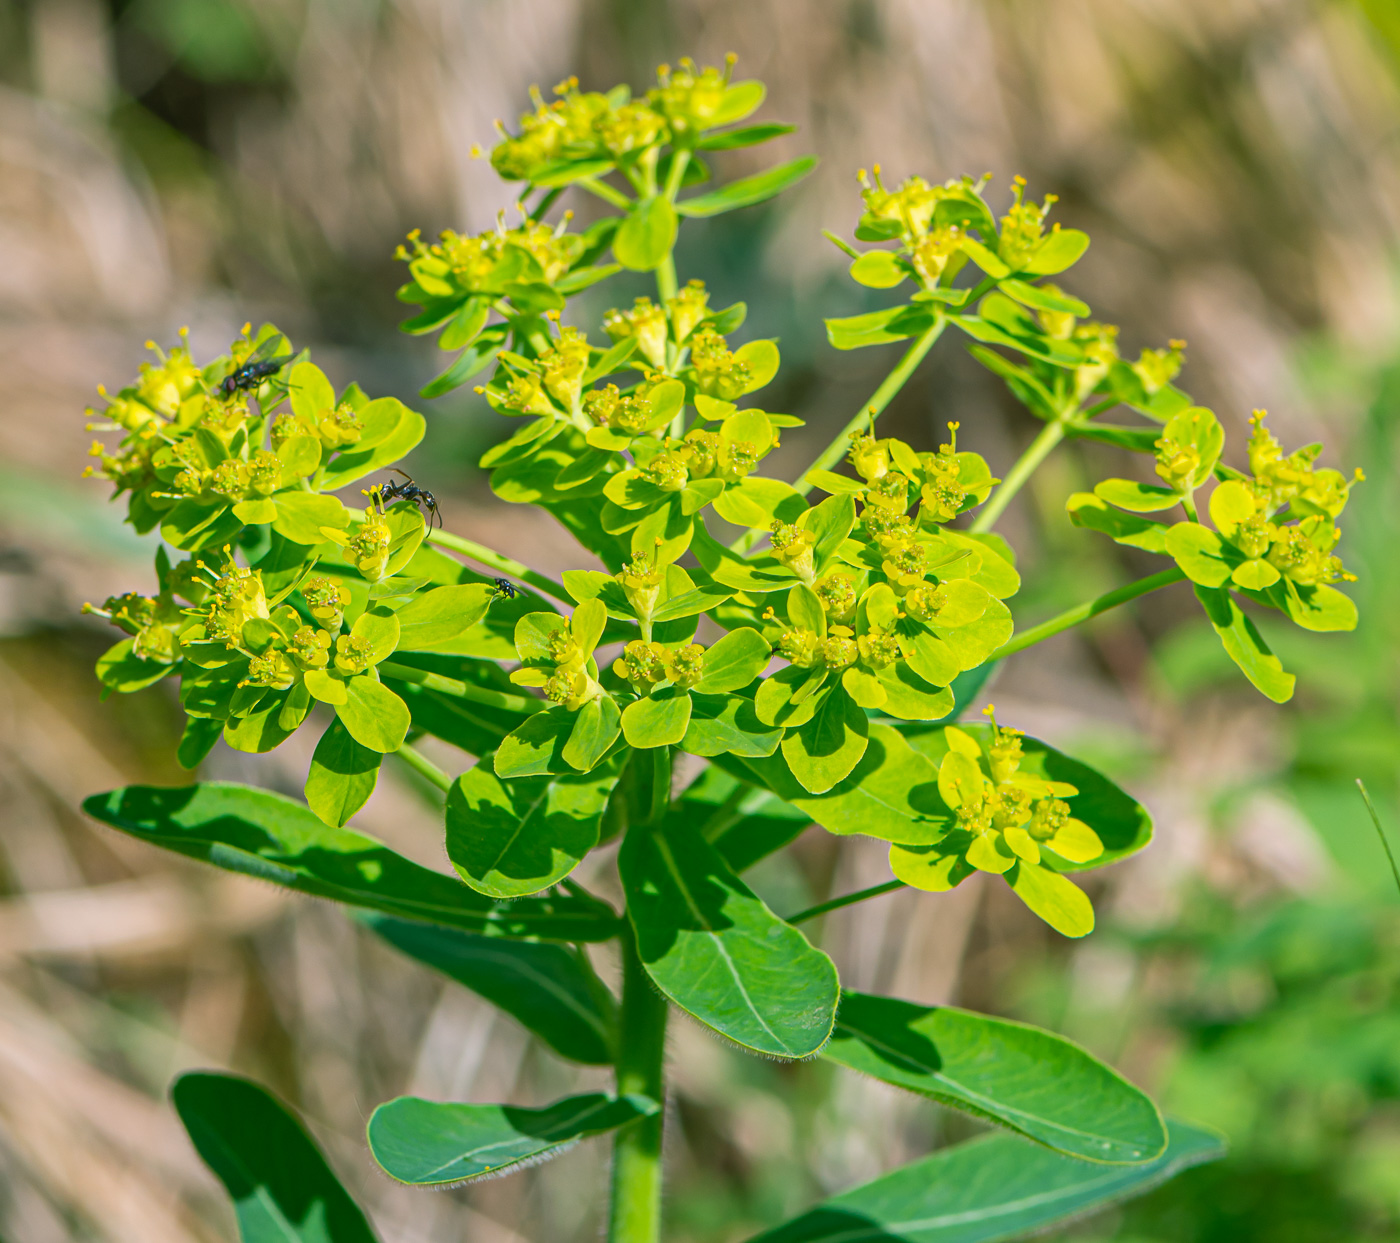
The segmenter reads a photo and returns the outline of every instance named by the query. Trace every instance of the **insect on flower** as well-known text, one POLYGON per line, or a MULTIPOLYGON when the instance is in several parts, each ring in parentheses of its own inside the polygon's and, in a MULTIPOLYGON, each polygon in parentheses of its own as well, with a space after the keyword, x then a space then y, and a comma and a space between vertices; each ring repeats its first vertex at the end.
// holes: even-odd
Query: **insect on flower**
POLYGON ((391 481, 381 487, 380 492, 385 502, 404 500, 419 506, 428 513, 430 525, 434 518, 441 528, 441 519, 438 505, 434 496, 431 492, 418 486, 407 473, 395 467, 390 469, 403 476, 405 482, 391 481))
POLYGON ((222 380, 219 391, 223 397, 231 397, 241 390, 251 390, 276 373, 292 361, 294 354, 272 356, 277 343, 284 338, 275 335, 266 339, 245 362, 238 366, 222 380))
POLYGON ((495 578, 494 583, 496 591, 496 598, 505 598, 514 599, 517 595, 517 588, 507 580, 500 578, 495 578))

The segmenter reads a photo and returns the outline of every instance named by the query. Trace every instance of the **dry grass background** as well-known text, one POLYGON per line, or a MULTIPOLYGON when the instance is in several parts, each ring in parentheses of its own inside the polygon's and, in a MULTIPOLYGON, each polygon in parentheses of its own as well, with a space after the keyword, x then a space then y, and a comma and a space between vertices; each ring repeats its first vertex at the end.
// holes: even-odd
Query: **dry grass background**
MULTIPOLYGON (((298 1105, 386 1239, 556 1243, 595 1237, 607 1152, 597 1144, 518 1177, 443 1195, 408 1192, 374 1173, 361 1137, 368 1110, 395 1093, 536 1104, 597 1077, 554 1060, 483 1002, 392 955, 334 909, 185 864, 90 825, 75 808, 87 793, 132 781, 175 782, 176 708, 158 692, 98 705, 90 665, 110 637, 76 617, 80 603, 147 582, 150 557, 109 514, 99 485, 78 483, 91 388, 133 374, 146 336, 169 340, 181 324, 212 354, 248 319, 272 318, 343 379, 407 397, 437 369, 430 346, 394 334, 392 246, 410 226, 486 228, 510 197, 468 150, 524 105, 526 87, 579 72, 586 86, 645 81, 657 60, 738 52, 741 72, 770 82, 766 114, 802 128, 753 160, 817 151, 823 167, 775 213, 732 216, 682 253, 682 276, 707 275, 726 294, 752 288, 750 326, 784 336, 786 401, 811 424, 786 438, 778 470, 797 470, 878 380, 887 357, 836 355, 822 344, 819 314, 851 313, 861 302, 818 230, 848 232, 856 211, 854 169, 880 160, 889 176, 994 171, 1003 193, 1012 172, 1062 196, 1057 215, 1095 238, 1074 288, 1123 329, 1129 349, 1182 335, 1192 343, 1184 384, 1238 431, 1252 406, 1268 405, 1283 441, 1344 445, 1357 414, 1356 393, 1308 389, 1293 366, 1300 344, 1325 336, 1354 356, 1384 355, 1396 340, 1395 248, 1400 200, 1400 105, 1387 5, 1299 0, 377 0, 36 0, 0 2, 0 1039, 0 1238, 18 1243, 179 1243, 232 1238, 231 1217, 162 1097, 171 1075, 196 1065, 250 1072, 298 1105)), ((1130 927, 1169 924, 1185 884, 1206 875, 1256 892, 1309 890, 1327 881, 1327 857, 1292 805, 1265 792, 1245 802, 1224 839, 1209 830, 1218 793, 1278 771, 1289 747, 1285 719, 1231 688, 1186 711, 1152 681, 1151 647, 1186 611, 1172 598, 1016 662, 996 690, 1002 717, 1046 738, 1116 751, 1160 825, 1155 848, 1098 881, 1098 903, 1130 927)), ((910 1099, 812 1067, 752 1064, 678 1021, 671 1040, 675 1238, 729 1239, 961 1132, 910 1099)), ((1031 962, 1069 957, 1072 984, 1106 1011, 1133 989, 1169 988, 1112 947, 1057 943, 998 888, 970 884, 941 899, 898 894, 828 919, 820 935, 850 985, 1005 1010, 1007 981, 1031 962)), ((492 434, 485 410, 448 398, 428 406, 434 437, 419 460, 453 527, 551 570, 576 564, 563 536, 484 495, 469 452, 492 434)), ((1026 606, 1047 611, 1112 581, 1115 562, 1068 532, 1056 509, 1079 473, 1109 458, 1064 458, 1006 521, 1030 571, 1026 606)), ((991 381, 949 347, 890 414, 902 433, 927 443, 946 419, 1003 468, 1033 431, 991 381)), ((886 878, 878 848, 809 835, 790 863, 764 867, 759 882, 780 910, 886 878)), ((395 772, 357 822, 423 863, 446 869, 431 801, 395 772)), ((309 755, 294 742, 268 758, 216 753, 207 773, 299 790, 309 755)), ((1164 1032, 1099 1030, 1091 1039, 1149 1086, 1171 1050, 1164 1032)))

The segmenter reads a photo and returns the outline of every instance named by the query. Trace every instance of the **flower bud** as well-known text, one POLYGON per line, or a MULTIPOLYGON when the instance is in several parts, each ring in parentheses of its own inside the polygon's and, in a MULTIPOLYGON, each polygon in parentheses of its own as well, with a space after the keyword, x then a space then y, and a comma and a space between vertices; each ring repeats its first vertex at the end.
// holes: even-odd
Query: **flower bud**
POLYGON ((331 632, 339 631, 343 624, 344 609, 351 603, 348 590, 334 580, 324 575, 318 575, 307 580, 301 587, 301 594, 318 625, 331 632))
POLYGON ((364 673, 375 663, 373 659, 373 643, 363 635, 344 634, 337 637, 335 643, 334 668, 342 674, 348 676, 364 673))
POLYGON ((644 694, 655 684, 663 680, 668 676, 664 661, 665 652, 659 645, 639 640, 633 640, 626 645, 623 652, 613 663, 613 672, 628 681, 644 694))
POLYGON ((708 294, 703 281, 691 280, 666 304, 671 324, 672 339, 678 344, 683 344, 707 313, 708 294))
POLYGON ((854 616, 857 602, 857 593, 852 579, 839 573, 830 573, 814 584, 814 590, 822 604, 830 621, 837 623, 846 623, 854 616))
POLYGON ((629 338, 636 338, 638 351, 652 367, 664 367, 666 362, 667 322, 665 312, 645 296, 636 298, 633 309, 626 312, 614 309, 605 314, 603 328, 615 342, 629 338))
POLYGON ((821 639, 815 632, 805 628, 797 627, 782 633, 779 637, 776 650, 778 655, 798 667, 809 668, 818 662, 821 639))
POLYGON ((691 643, 666 652, 665 662, 666 674, 671 682, 680 688, 689 688, 699 682, 703 676, 705 647, 697 643, 691 643))
POLYGON ((771 545, 774 556, 783 564, 805 579, 810 579, 814 573, 813 551, 816 541, 815 534, 802 528, 775 519, 771 527, 771 545))
POLYGON ((738 360, 728 348, 723 337, 711 328, 699 328, 690 340, 691 362, 695 372, 696 385, 700 392, 720 400, 731 401, 742 395, 748 387, 750 374, 747 364, 738 360))
POLYGON ((818 649, 818 661, 833 670, 843 669, 855 663, 861 652, 851 630, 844 626, 834 626, 830 631, 827 637, 820 642, 818 649))

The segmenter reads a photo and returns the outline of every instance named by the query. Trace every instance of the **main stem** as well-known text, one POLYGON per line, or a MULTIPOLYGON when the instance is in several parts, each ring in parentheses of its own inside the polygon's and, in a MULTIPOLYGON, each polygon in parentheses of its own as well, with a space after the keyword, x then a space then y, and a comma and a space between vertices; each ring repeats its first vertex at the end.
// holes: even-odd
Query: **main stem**
MULTIPOLYGON (((642 963, 630 923, 624 919, 621 943, 623 978, 616 1071, 617 1095, 635 1093, 648 1097, 660 1106, 656 1113, 626 1126, 614 1140, 608 1243, 660 1243, 662 1160, 665 1096, 664 1067, 667 1002, 651 982, 642 963)), ((628 831, 646 831, 663 816, 669 804, 671 769, 670 749, 664 746, 649 753, 652 762, 644 820, 628 831)))
POLYGON ((1177 567, 1173 567, 1117 589, 1067 611, 1017 635, 994 654, 995 659, 1005 658, 1131 600, 1163 587, 1185 580, 1185 574, 1177 567))
POLYGON ((947 321, 941 315, 935 324, 918 337, 871 397, 822 453, 793 485, 798 494, 806 495, 815 485, 806 478, 813 470, 828 470, 838 463, 849 449, 849 438, 884 410, 905 384, 941 334, 947 321))
POLYGON ((1063 439, 1065 432, 1064 420, 1056 419, 1046 425, 1016 463, 979 513, 970 530, 974 533, 983 533, 991 530, 1011 501, 1047 456, 1063 439))

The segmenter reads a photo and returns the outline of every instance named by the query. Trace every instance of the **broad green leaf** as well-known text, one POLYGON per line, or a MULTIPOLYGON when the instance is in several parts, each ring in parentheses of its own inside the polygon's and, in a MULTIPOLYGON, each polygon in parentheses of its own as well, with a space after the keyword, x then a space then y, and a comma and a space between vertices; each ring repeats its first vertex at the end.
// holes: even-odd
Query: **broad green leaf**
POLYGON ((1005 876, 1012 888, 1029 909, 1064 936, 1074 938, 1081 937, 1093 931, 1095 919, 1090 899, 1072 881, 1057 872, 1022 860, 1005 876))
POLYGON ((858 764, 866 749, 869 733, 869 720, 864 711, 857 706, 843 687, 837 686, 821 703, 810 720, 787 734, 781 746, 782 754, 793 774, 804 788, 814 794, 824 793, 847 777, 858 764))
POLYGON ((334 389, 322 370, 310 362, 301 362, 291 368, 288 381, 288 397, 293 412, 299 420, 313 426, 325 415, 332 411, 337 403, 334 389))
POLYGON ((426 399, 434 398, 455 390, 494 361, 496 351, 505 339, 504 329, 487 329, 481 333, 446 370, 420 390, 420 395, 426 399))
POLYGON ((791 664, 776 671, 761 682, 755 698, 755 707, 758 718, 766 725, 796 728, 811 720, 824 698, 822 691, 829 679, 829 671, 822 669, 806 669, 791 664))
POLYGON ((701 694, 724 694, 743 689, 759 676, 771 657, 771 649, 767 641, 755 630, 744 628, 728 633, 707 649, 704 656, 703 675, 695 690, 701 694))
POLYGON ((680 215, 688 217, 705 217, 760 203, 775 196, 807 175, 815 168, 818 161, 816 156, 805 156, 753 176, 737 180, 709 193, 676 203, 675 209, 680 215))
POLYGON ((225 722, 222 736, 225 743, 233 749, 251 754, 262 754, 275 749, 290 736, 296 726, 291 723, 283 724, 283 713, 288 697, 285 692, 272 692, 260 701, 257 707, 225 722))
POLYGON ((512 1016, 564 1058, 590 1065, 612 1064, 617 1005, 589 967, 580 961, 581 950, 554 945, 490 938, 449 928, 369 914, 360 921, 397 949, 462 984, 512 1016))
POLYGON ((863 834, 889 841, 925 846, 943 835, 949 813, 937 792, 937 767, 889 726, 871 723, 866 751, 850 776, 822 795, 813 795, 796 781, 781 756, 764 759, 718 757, 715 762, 730 772, 770 790, 785 802, 797 806, 825 829, 838 835, 863 834))
POLYGON ((691 698, 688 692, 673 687, 659 690, 628 705, 621 713, 622 730, 629 746, 640 749, 677 745, 684 738, 692 710, 691 698))
POLYGON ((754 392, 768 384, 776 374, 780 364, 780 354, 776 343, 771 340, 762 339, 747 342, 734 352, 735 362, 744 364, 749 369, 749 379, 744 389, 745 394, 754 392))
POLYGON ((616 741, 621 731, 621 711, 612 696, 604 694, 584 704, 576 715, 573 727, 560 755, 571 768, 584 773, 590 772, 599 764, 616 741))
POLYGON ((1355 629, 1358 621, 1357 607, 1351 599, 1335 588, 1325 585, 1317 585, 1310 587, 1296 587, 1282 592, 1284 610, 1292 621, 1305 629, 1321 632, 1348 631, 1355 629))
POLYGON ((724 754, 758 757, 773 755, 782 740, 783 727, 765 725, 758 719, 752 700, 732 695, 710 695, 697 693, 692 695, 692 712, 679 748, 691 754, 708 757, 724 754))
POLYGON ((1103 499, 1091 493, 1078 492, 1071 495, 1066 504, 1069 517, 1074 525, 1098 531, 1107 535, 1118 543, 1158 553, 1167 552, 1166 538, 1168 529, 1165 524, 1125 512, 1109 506, 1103 499))
POLYGON ((575 726, 575 714, 562 705, 558 705, 529 717, 503 740, 495 755, 494 770, 498 776, 506 779, 568 772, 572 770, 563 757, 563 750, 575 726))
MULTIPOLYGON (((732 124, 750 115, 760 107, 766 96, 766 88, 762 82, 754 80, 746 80, 731 84, 726 88, 717 108, 706 121, 707 128, 732 124)), ((699 145, 705 145, 703 139, 699 145)))
MULTIPOLYGON (((1103 842, 1104 852, 1086 864, 1077 864, 1048 855, 1043 857, 1058 871, 1070 872, 1103 866, 1137 852, 1151 841, 1153 826, 1149 812, 1118 786, 1091 767, 1064 754, 1037 739, 1028 736, 1022 739, 1023 756, 1018 772, 1023 775, 1074 786, 1079 793, 1068 799, 1072 816, 1091 826, 1103 842)), ((943 728, 914 725, 906 726, 908 743, 934 764, 940 764, 948 749, 943 728)), ((959 731, 975 741, 985 757, 991 736, 990 725, 960 724, 959 731)), ((948 813, 935 813, 940 819, 948 813)))
POLYGON ((1086 233, 1075 229, 1063 229, 1056 226, 1035 251, 1022 270, 1037 275, 1052 275, 1071 267, 1087 250, 1090 240, 1086 233))
POLYGON ((344 1189, 318 1147, 293 1113, 267 1091, 247 1078, 211 1072, 192 1072, 181 1075, 171 1087, 172 1101, 197 1151, 231 1196, 242 1243, 376 1243, 376 1237, 363 1212, 344 1189))
POLYGON ((1011 275, 1011 269, 994 251, 971 237, 965 237, 958 248, 970 258, 988 275, 999 280, 1011 275))
MULTIPOLYGON (((394 416, 391 428, 371 447, 339 454, 320 474, 317 486, 326 491, 337 490, 372 473, 386 468, 399 461, 420 443, 426 430, 426 422, 421 414, 410 409, 394 398, 382 398, 369 404, 360 415, 368 422, 373 408, 385 402, 394 416)), ((464 354, 464 359, 486 340, 488 334, 483 333, 464 354)))
POLYGON ((1224 1156, 1225 1146, 1219 1135, 1170 1120, 1168 1149, 1160 1158, 1144 1164, 1105 1166, 1063 1156, 1010 1135, 991 1135, 946 1148, 824 1202, 799 1217, 751 1239, 748 1243, 991 1243, 1028 1237, 1151 1189, 1191 1167, 1224 1156))
POLYGON ((177 751, 177 760, 181 767, 187 770, 194 770, 206 758, 219 738, 222 730, 222 721, 204 718, 187 717, 177 751))
POLYGON ((309 546, 324 543, 326 538, 320 528, 343 529, 349 525, 350 513, 339 499, 334 496, 305 491, 292 490, 277 494, 274 500, 276 515, 272 525, 275 532, 295 544, 309 546))
POLYGON ((853 279, 864 286, 880 289, 893 288, 909 278, 909 272, 901 265, 893 251, 873 250, 863 254, 850 265, 849 272, 853 279))
POLYGON ((843 990, 834 1036, 822 1054, 830 1061, 1008 1127, 1048 1147, 1085 1160, 1109 1163, 1139 1163, 1157 1158, 1166 1147, 1167 1135, 1158 1109, 1144 1093, 1078 1046, 1039 1028, 950 1007, 928 1007, 901 1000, 843 990))
POLYGON ((1166 530, 1165 549, 1172 556, 1183 573, 1194 583, 1211 588, 1221 587, 1232 579, 1232 570, 1241 563, 1242 557, 1225 543, 1217 533, 1198 523, 1180 522, 1166 530))
POLYGON ((678 222, 675 208, 666 197, 657 196, 636 202, 613 238, 613 252, 617 260, 623 267, 638 271, 648 271, 657 267, 670 252, 676 237, 678 222))
POLYGON ((371 1153, 381 1168, 395 1180, 414 1186, 437 1187, 452 1185, 549 1158, 581 1138, 604 1133, 655 1113, 661 1106, 647 1098, 633 1095, 615 1098, 596 1093, 566 1098, 540 1110, 504 1105, 476 1105, 435 1102, 405 1096, 378 1106, 371 1116, 367 1131, 371 1153))
POLYGON ((397 612, 400 629, 398 646, 405 650, 423 649, 458 638, 483 618, 495 595, 495 588, 484 584, 461 584, 440 587, 414 598, 397 612))
POLYGON ((798 584, 789 591, 785 602, 788 621, 794 627, 809 630, 821 637, 826 635, 826 612, 820 599, 812 589, 805 584, 798 584))
POLYGON ((354 740, 366 748, 383 753, 395 752, 403 743, 411 724, 411 716, 407 705, 399 696, 369 675, 352 676, 345 683, 346 703, 336 705, 336 713, 354 740))
POLYGON ((1180 495, 1173 489, 1157 485, 1143 484, 1136 481, 1115 478, 1102 481, 1095 486, 1094 493, 1111 504, 1134 513, 1160 512, 1173 508, 1182 501, 1180 495))
POLYGON ((708 1027, 745 1048, 780 1058, 806 1058, 821 1048, 831 1033, 839 990, 834 964, 796 929, 776 917, 731 870, 699 832, 683 801, 654 829, 631 828, 619 855, 619 867, 640 957, 653 982, 672 1001, 708 1027))
POLYGON ((1287 702, 1292 696, 1296 682, 1294 675, 1285 672, 1278 657, 1273 654, 1251 619, 1244 614, 1227 589, 1195 585, 1194 590, 1227 653, 1254 686, 1268 698, 1277 703, 1287 702))
POLYGON ((377 840, 352 830, 327 826, 306 806, 265 790, 230 783, 210 782, 175 788, 132 786, 87 798, 82 807, 88 815, 141 840, 214 865, 318 897, 399 916, 492 935, 574 941, 604 941, 616 934, 616 919, 602 906, 574 897, 491 902, 452 877, 428 870, 392 851, 377 840))
POLYGON ((851 350, 903 340, 926 331, 937 322, 938 311, 922 306, 899 306, 852 317, 827 319, 825 323, 830 344, 838 350, 851 350))
POLYGON ((998 289, 1026 307, 1073 315, 1082 318, 1091 315, 1091 308, 1080 299, 1046 287, 1034 285, 1017 279, 1006 279, 999 282, 998 289))
POLYGON ((319 740, 312 758, 304 792, 308 805, 326 824, 336 827, 344 826, 368 800, 374 791, 383 754, 365 747, 354 740, 339 719, 334 719, 319 740))
POLYGON ((944 719, 953 711, 954 696, 947 686, 936 687, 928 683, 905 663, 898 662, 880 671, 878 680, 885 697, 880 707, 886 715, 903 720, 932 722, 944 719))
POLYGON ((456 779, 448 793, 446 808, 446 848, 449 860, 468 885, 490 897, 513 898, 536 893, 564 879, 598 842, 601 818, 618 776, 617 766, 588 776, 557 777, 545 776, 501 780, 494 772, 487 756, 456 779))
POLYGON ((726 131, 712 131, 703 136, 697 144, 697 148, 703 150, 730 150, 759 144, 794 131, 796 126, 776 123, 762 123, 726 131))
POLYGON ((96 666, 96 675, 106 689, 120 693, 132 693, 152 685, 174 671, 177 666, 139 657, 134 652, 134 639, 128 637, 109 648, 98 660, 96 666))
POLYGON ((1162 431, 1162 437, 1194 447, 1199 457, 1198 464, 1188 481, 1192 488, 1198 488, 1210 478, 1224 446, 1224 430, 1213 412, 1205 407, 1193 406, 1180 411, 1170 418, 1162 431))

